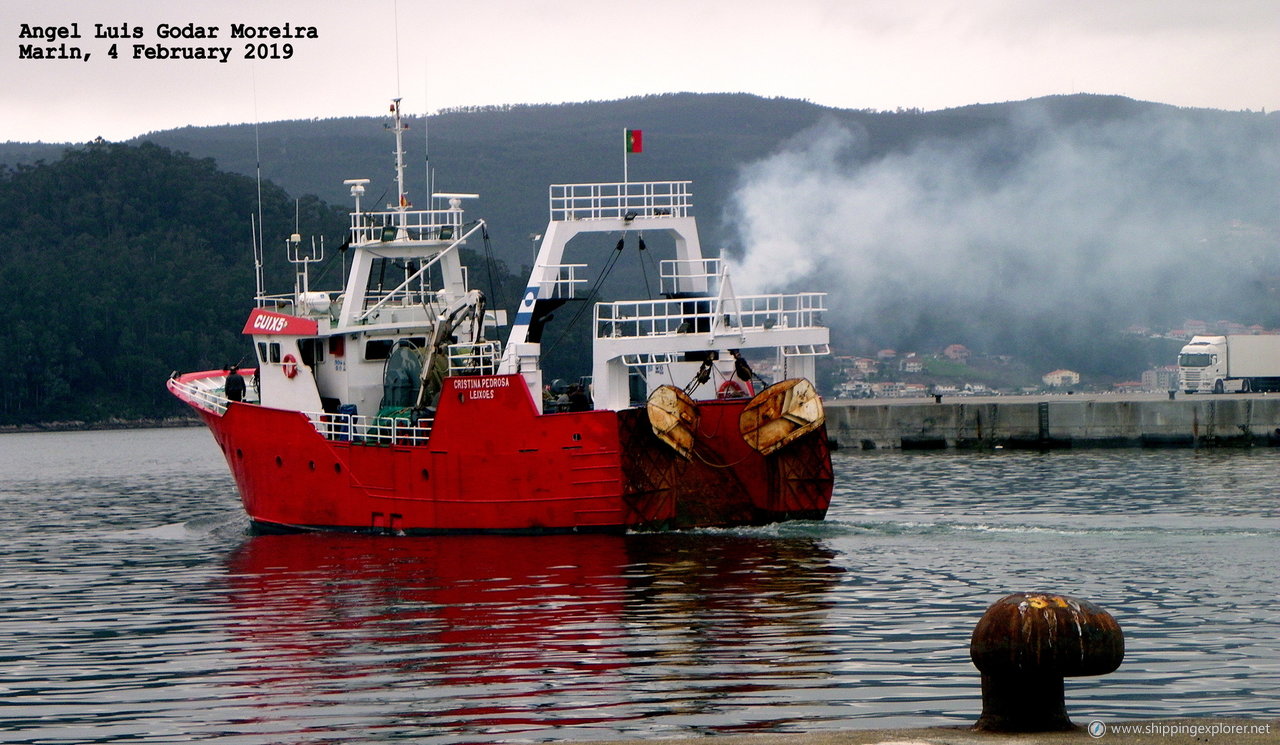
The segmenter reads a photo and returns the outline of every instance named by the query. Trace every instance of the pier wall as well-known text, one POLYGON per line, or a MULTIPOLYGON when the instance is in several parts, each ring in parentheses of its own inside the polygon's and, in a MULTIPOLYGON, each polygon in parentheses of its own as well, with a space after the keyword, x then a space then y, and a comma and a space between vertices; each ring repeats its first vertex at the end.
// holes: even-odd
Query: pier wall
POLYGON ((1047 399, 1022 398, 967 400, 959 397, 936 402, 931 398, 916 402, 826 401, 828 435, 842 447, 867 449, 886 448, 921 449, 1011 447, 1045 448, 1068 447, 1210 447, 1280 445, 1280 396, 1184 396, 1177 399, 1073 398, 1060 396, 1047 399))

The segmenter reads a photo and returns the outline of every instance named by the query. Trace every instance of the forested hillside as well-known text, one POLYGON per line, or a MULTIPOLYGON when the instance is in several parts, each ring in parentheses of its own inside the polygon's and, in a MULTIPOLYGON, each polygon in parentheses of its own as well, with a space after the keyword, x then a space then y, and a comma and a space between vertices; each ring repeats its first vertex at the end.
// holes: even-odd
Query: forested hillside
MULTIPOLYGON (((203 369, 235 362, 249 350, 239 333, 254 291, 250 216, 256 213, 256 186, 250 178, 220 172, 211 159, 197 160, 154 145, 103 145, 72 150, 55 163, 19 167, 0 176, 0 281, 6 300, 0 307, 0 424, 40 421, 148 417, 180 412, 162 384, 173 369, 203 369)), ((311 197, 298 204, 304 232, 324 232, 340 237, 345 218, 311 197)), ((295 204, 278 186, 263 185, 265 222, 283 228, 293 224, 295 204)))

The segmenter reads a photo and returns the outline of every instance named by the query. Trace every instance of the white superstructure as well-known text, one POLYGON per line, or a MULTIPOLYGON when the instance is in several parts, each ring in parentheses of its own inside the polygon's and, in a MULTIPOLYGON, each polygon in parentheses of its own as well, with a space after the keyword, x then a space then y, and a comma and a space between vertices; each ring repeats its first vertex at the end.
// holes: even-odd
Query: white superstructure
POLYGON ((684 181, 552 185, 550 189, 550 217, 530 279, 519 305, 500 371, 524 374, 532 390, 540 390, 540 321, 550 310, 579 295, 581 285, 587 283, 588 265, 563 263, 569 241, 585 233, 668 234, 675 244, 675 258, 660 262, 660 298, 597 303, 594 308, 592 381, 595 407, 618 410, 634 404, 632 378, 643 381, 643 396, 664 383, 686 388, 709 362, 716 373, 689 389, 694 399, 714 399, 733 378, 738 351, 775 349, 782 376, 814 378, 814 357, 829 354, 829 333, 820 320, 825 307, 825 293, 736 295, 724 261, 703 256, 692 210, 691 183, 684 181))

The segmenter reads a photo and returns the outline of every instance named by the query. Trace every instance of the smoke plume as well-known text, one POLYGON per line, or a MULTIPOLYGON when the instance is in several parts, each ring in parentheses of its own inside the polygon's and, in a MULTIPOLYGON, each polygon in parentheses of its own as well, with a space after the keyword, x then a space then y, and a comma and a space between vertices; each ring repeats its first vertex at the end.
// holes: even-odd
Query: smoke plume
POLYGON ((827 290, 836 331, 876 344, 919 345, 964 343, 980 351, 1002 354, 1050 335, 1142 324, 1171 326, 1188 317, 1280 324, 1271 280, 1278 276, 1275 219, 1280 200, 1276 116, 1154 108, 1137 116, 1065 123, 1035 109, 956 134, 919 139, 907 148, 876 152, 866 131, 831 120, 801 134, 772 156, 744 168, 731 208, 743 250, 733 270, 738 291, 827 290))

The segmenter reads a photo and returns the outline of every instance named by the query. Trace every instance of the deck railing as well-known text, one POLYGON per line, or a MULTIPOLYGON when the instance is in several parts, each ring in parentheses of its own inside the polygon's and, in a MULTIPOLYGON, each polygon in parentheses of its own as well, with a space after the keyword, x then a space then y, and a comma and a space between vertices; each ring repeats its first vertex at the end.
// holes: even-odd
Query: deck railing
POLYGON ((720 258, 701 258, 681 260, 662 260, 659 265, 660 293, 671 294, 683 291, 700 283, 709 283, 704 286, 717 287, 724 271, 723 264, 720 258))
POLYGON ((326 439, 331 441, 409 446, 425 445, 429 440, 434 419, 420 419, 416 421, 409 417, 391 416, 369 416, 320 412, 304 412, 310 419, 317 432, 326 439))
POLYGON ((220 415, 225 413, 229 400, 224 393, 225 377, 214 376, 184 381, 176 378, 168 380, 168 385, 170 389, 180 393, 183 397, 197 404, 203 409, 220 415))
POLYGON ((586 268, 586 263, 546 265, 540 267, 542 271, 542 279, 540 283, 542 290, 539 296, 543 299, 554 299, 559 298, 572 299, 576 297, 577 286, 589 282, 586 278, 578 278, 578 270, 586 268))
POLYGON ((397 239, 402 229, 407 237, 413 240, 450 240, 457 237, 457 232, 462 223, 462 211, 450 209, 437 210, 407 210, 402 212, 397 210, 372 212, 366 211, 351 214, 350 238, 353 245, 375 241, 388 241, 397 239))
MULTIPOLYGON (((424 445, 429 441, 433 423, 432 418, 415 419, 398 416, 366 416, 353 414, 308 411, 302 412, 321 436, 328 440, 342 442, 401 445, 405 446, 424 445)), ((224 377, 211 376, 187 381, 171 379, 168 385, 207 411, 221 415, 225 413, 230 402, 224 393, 224 377)), ((251 400, 245 403, 256 403, 251 400)))
POLYGON ((549 189, 550 217, 552 221, 615 219, 634 219, 638 217, 687 217, 692 209, 691 181, 670 181, 666 182, 633 182, 551 185, 549 189))
POLYGON ((596 304, 596 338, 647 337, 688 333, 710 333, 713 329, 730 330, 808 329, 821 327, 821 313, 825 311, 826 293, 798 293, 743 296, 728 298, 709 297, 660 300, 624 301, 596 304))
POLYGON ((452 344, 447 347, 448 366, 449 376, 494 375, 502 355, 502 344, 496 341, 480 341, 472 343, 462 343, 452 344))

